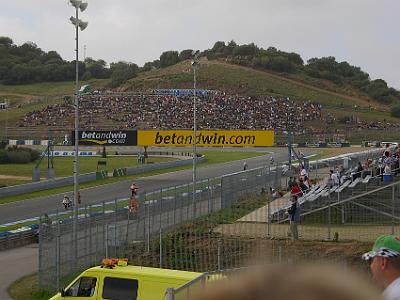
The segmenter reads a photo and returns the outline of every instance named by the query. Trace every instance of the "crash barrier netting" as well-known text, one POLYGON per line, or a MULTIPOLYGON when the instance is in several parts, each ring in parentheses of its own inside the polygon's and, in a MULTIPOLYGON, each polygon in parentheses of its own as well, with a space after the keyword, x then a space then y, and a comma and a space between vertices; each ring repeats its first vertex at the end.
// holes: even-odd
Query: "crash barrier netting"
MULTIPOLYGON (((79 212, 77 223, 77 230, 74 235, 71 213, 53 216, 51 222, 41 219, 39 254, 39 286, 53 290, 58 289, 79 272, 91 266, 98 265, 103 257, 128 257, 133 264, 202 272, 240 267, 249 262, 257 250, 265 256, 278 257, 286 254, 282 248, 279 255, 272 254, 279 248, 275 242, 271 242, 271 238, 287 239, 291 237, 287 218, 284 214, 289 200, 285 197, 272 201, 268 192, 270 187, 277 188, 286 185, 287 179, 283 166, 269 166, 196 182, 195 190, 192 184, 188 184, 160 190, 156 192, 138 195, 139 205, 137 213, 129 213, 128 200, 116 200, 83 208, 79 212)), ((347 187, 341 191, 322 196, 304 204, 304 213, 299 229, 300 239, 313 240, 351 240, 371 241, 380 233, 396 233, 398 229, 398 202, 399 188, 397 182, 385 184, 378 176, 353 188, 347 187), (354 194, 355 198, 349 198, 354 194)), ((327 176, 329 169, 344 161, 342 159, 320 161, 310 164, 310 178, 327 176)), ((381 153, 367 153, 352 158, 351 163, 354 167, 359 160, 378 156, 381 153)))

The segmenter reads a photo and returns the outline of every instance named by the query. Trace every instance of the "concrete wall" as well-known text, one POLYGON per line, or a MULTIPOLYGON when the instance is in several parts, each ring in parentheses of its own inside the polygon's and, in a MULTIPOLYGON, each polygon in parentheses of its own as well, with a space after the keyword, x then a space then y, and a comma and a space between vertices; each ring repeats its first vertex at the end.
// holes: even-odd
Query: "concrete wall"
MULTIPOLYGON (((0 197, 3 197, 16 195, 38 191, 65 186, 73 185, 73 176, 31 183, 20 185, 0 188, 0 197)), ((183 166, 192 164, 192 159, 185 159, 176 161, 153 164, 149 164, 143 165, 136 167, 127 168, 127 174, 129 175, 138 174, 150 171, 165 169, 175 167, 183 166)), ((96 180, 96 173, 96 172, 79 175, 79 183, 83 183, 96 180)), ((202 157, 198 157, 198 162, 201 162, 206 158, 202 157)))

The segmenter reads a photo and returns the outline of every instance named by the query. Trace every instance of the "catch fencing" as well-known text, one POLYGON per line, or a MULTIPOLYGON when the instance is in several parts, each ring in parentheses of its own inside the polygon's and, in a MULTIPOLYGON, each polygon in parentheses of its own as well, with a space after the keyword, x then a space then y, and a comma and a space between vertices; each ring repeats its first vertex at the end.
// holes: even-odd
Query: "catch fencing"
MULTIPOLYGON (((116 200, 79 209, 78 230, 75 238, 72 231, 72 214, 51 216, 51 221, 46 217, 41 216, 39 240, 39 285, 50 290, 59 289, 81 271, 91 266, 98 265, 103 257, 128 257, 131 264, 203 272, 241 267, 247 264, 257 255, 280 261, 287 248, 271 238, 288 238, 287 218, 284 214, 288 200, 283 197, 280 204, 272 200, 268 192, 270 187, 281 189, 286 187, 287 176, 291 174, 283 165, 258 168, 197 182, 194 190, 192 183, 160 190, 156 192, 138 194, 139 206, 137 212, 129 212, 129 200, 116 200)), ((374 216, 373 226, 385 219, 383 229, 396 232, 398 215, 397 208, 390 204, 397 203, 399 189, 397 183, 382 185, 381 190, 371 192, 369 202, 364 203, 364 195, 349 200, 348 190, 335 194, 339 202, 310 206, 306 211, 300 229, 300 239, 315 240, 334 240, 338 231, 339 239, 366 240, 370 241, 378 230, 365 236, 365 231, 359 230, 363 225, 360 220, 369 221, 374 216), (392 197, 393 202, 384 201, 378 208, 372 197, 387 190, 394 193, 386 197, 392 197), (334 226, 345 228, 350 225, 347 236, 334 226), (339 216, 344 208, 345 222, 341 224, 339 216), (359 210, 361 204, 373 209, 359 210)), ((343 163, 343 157, 310 163, 310 178, 322 178, 327 175, 330 168, 343 163)), ((356 165, 358 161, 377 157, 382 152, 371 152, 351 156, 350 165, 356 165)))

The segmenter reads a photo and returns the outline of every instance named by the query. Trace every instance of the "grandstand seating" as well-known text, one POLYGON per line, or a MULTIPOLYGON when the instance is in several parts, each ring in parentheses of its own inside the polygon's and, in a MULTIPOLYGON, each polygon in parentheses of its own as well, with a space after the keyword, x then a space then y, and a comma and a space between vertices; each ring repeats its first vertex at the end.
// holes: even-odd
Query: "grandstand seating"
MULTIPOLYGON (((314 185, 310 190, 301 197, 298 198, 298 202, 301 207, 301 214, 306 214, 316 209, 325 207, 335 201, 339 201, 380 188, 388 184, 382 181, 381 177, 368 175, 364 178, 357 178, 354 180, 349 179, 345 181, 339 186, 330 187, 327 183, 322 183, 318 185, 314 185)), ((279 207, 275 207, 271 211, 270 221, 280 223, 287 221, 287 211, 291 205, 288 201, 279 207)), ((391 199, 391 190, 384 190, 379 193, 384 198, 391 199)), ((400 176, 393 176, 393 181, 400 181, 400 176)), ((364 197, 372 197, 367 195, 364 197)))

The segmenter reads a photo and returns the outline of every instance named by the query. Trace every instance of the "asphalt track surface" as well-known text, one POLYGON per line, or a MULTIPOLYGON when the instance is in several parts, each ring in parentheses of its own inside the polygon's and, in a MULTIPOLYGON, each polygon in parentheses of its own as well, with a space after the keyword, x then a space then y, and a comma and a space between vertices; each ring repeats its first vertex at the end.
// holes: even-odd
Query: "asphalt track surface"
MULTIPOLYGON (((63 210, 62 202, 63 194, 56 195, 37 198, 0 205, 0 222, 1 224, 27 219, 39 216, 45 213, 51 213, 63 210)), ((287 148, 264 148, 256 150, 273 152, 273 154, 268 153, 264 155, 252 158, 219 164, 215 164, 204 167, 197 167, 197 180, 221 176, 243 170, 244 160, 248 165, 249 169, 255 168, 266 165, 270 163, 270 156, 274 157, 275 163, 280 162, 287 161, 287 148)), ((82 205, 89 205, 120 198, 128 198, 130 195, 130 186, 132 179, 119 182, 81 190, 82 205)), ((149 192, 172 186, 179 185, 192 182, 192 169, 184 170, 147 177, 142 178, 138 177, 135 181, 139 186, 141 192, 149 192)), ((67 194, 72 200, 72 192, 67 194)), ((255 151, 255 149, 245 149, 249 151, 255 151)))

